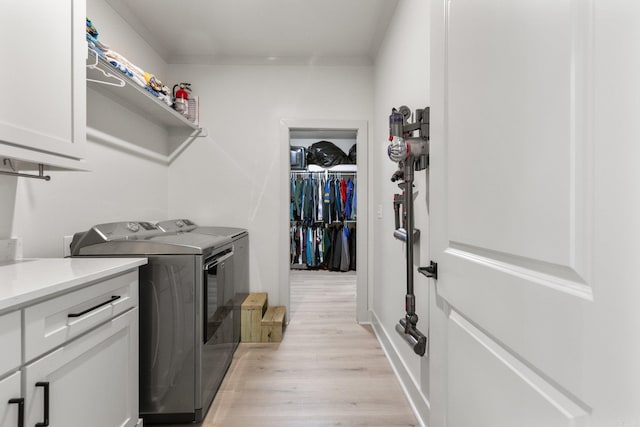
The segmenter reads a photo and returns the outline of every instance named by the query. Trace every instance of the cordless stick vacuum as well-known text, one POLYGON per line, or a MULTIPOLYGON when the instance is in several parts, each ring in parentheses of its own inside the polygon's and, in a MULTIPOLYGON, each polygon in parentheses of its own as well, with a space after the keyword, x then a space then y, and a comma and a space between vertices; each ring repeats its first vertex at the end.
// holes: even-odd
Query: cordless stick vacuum
POLYGON ((425 170, 428 166, 429 108, 417 109, 414 123, 408 123, 412 112, 408 107, 402 106, 397 111, 394 107, 389 118, 389 126, 390 130, 388 152, 390 159, 398 164, 398 169, 391 178, 392 182, 403 181, 397 185, 403 190, 403 195, 394 195, 394 205, 396 228, 394 233, 395 237, 406 242, 406 262, 407 290, 405 300, 405 308, 406 314, 396 326, 396 330, 413 348, 414 352, 420 356, 425 354, 427 342, 427 337, 417 329, 418 316, 415 312, 415 302, 413 272, 413 256, 414 243, 418 235, 417 231, 414 226, 413 185, 415 171, 425 170), (402 207, 402 224, 400 220, 400 207, 402 207))

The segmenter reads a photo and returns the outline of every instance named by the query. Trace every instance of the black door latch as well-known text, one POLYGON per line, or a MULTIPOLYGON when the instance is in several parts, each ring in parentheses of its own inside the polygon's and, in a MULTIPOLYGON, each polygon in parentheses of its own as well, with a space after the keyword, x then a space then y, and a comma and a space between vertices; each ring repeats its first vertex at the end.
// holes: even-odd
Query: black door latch
POLYGON ((418 272, 426 276, 427 277, 432 278, 437 281, 438 275, 438 270, 437 265, 434 261, 430 261, 430 265, 427 267, 420 267, 418 268, 418 272))

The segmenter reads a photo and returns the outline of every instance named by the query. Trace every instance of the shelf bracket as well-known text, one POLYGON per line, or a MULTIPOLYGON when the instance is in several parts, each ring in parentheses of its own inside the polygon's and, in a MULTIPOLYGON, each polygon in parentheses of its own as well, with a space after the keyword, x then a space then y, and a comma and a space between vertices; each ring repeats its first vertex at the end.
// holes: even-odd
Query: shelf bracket
POLYGON ((21 177, 37 179, 41 179, 49 182, 52 178, 48 175, 44 175, 44 164, 38 164, 39 171, 38 175, 27 174, 16 172, 13 164, 11 159, 5 158, 3 160, 3 164, 10 167, 13 171, 1 171, 0 169, 0 174, 5 175, 21 177))
POLYGON ((198 128, 194 130, 184 142, 168 156, 168 163, 171 164, 189 145, 199 137, 204 135, 201 134, 204 133, 206 137, 206 128, 198 128))

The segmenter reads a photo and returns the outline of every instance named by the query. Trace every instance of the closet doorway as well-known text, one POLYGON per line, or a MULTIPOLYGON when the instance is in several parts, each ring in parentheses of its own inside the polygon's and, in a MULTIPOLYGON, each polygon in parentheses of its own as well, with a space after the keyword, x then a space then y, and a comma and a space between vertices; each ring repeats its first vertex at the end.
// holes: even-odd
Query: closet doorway
MULTIPOLYGON (((292 259, 292 226, 304 227, 317 223, 323 231, 330 225, 331 233, 337 233, 338 227, 342 236, 344 226, 351 230, 355 230, 355 257, 353 261, 357 268, 343 274, 356 274, 356 307, 355 318, 360 324, 369 322, 368 310, 369 304, 369 286, 368 282, 369 264, 368 177, 367 147, 368 137, 366 121, 317 120, 302 120, 290 119, 281 121, 283 167, 281 177, 283 190, 280 204, 282 211, 280 259, 280 302, 290 308, 290 269, 295 268, 307 268, 307 264, 311 264, 326 271, 319 259, 292 259), (346 206, 342 206, 341 213, 323 210, 322 215, 323 219, 319 221, 317 209, 313 215, 305 211, 305 217, 298 221, 300 212, 295 212, 296 217, 292 221, 291 202, 291 178, 311 178, 310 182, 315 182, 316 192, 328 182, 332 182, 332 188, 340 189, 340 182, 354 186, 355 200, 351 199, 347 212, 346 206), (291 169, 291 146, 306 147, 318 141, 329 141, 342 150, 347 157, 350 151, 356 151, 356 163, 325 167, 321 165, 310 165, 291 169), (331 215, 329 222, 326 215, 331 215)), ((344 254, 340 268, 340 257, 334 257, 332 270, 345 271, 344 254)), ((298 235, 313 238, 305 227, 305 234, 298 235)), ((325 266, 329 260, 322 259, 325 266)), ((313 254, 320 253, 317 247, 313 254)), ((318 234, 315 241, 323 236, 318 234)))

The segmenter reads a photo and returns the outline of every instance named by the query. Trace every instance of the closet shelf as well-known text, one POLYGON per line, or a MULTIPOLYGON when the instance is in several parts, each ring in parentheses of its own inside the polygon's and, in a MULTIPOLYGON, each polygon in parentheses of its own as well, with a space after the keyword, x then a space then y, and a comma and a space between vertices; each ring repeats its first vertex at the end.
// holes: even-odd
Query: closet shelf
POLYGON ((324 171, 333 172, 357 172, 357 164, 342 164, 330 167, 325 167, 313 164, 308 165, 306 170, 293 170, 290 172, 326 172, 324 171))
MULTIPOLYGON (((86 73, 91 88, 120 104, 146 117, 152 121, 160 124, 167 128, 181 128, 195 131, 202 130, 199 126, 193 123, 138 85, 130 78, 118 70, 103 58, 99 57, 95 67, 88 66, 86 73), (120 80, 124 82, 123 86, 111 83, 110 80, 120 80), (105 73, 115 77, 109 78, 105 77, 105 73), (105 81, 105 84, 95 82, 95 80, 105 81)), ((90 52, 88 62, 95 63, 94 54, 90 52)))

